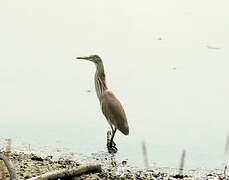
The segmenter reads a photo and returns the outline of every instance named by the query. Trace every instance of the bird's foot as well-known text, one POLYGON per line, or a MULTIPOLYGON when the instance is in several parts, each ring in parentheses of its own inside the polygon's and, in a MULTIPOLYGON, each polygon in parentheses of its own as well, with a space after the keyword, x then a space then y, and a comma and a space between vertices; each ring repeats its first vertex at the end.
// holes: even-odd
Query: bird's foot
POLYGON ((117 153, 118 149, 114 146, 107 146, 108 152, 111 154, 117 153))
POLYGON ((116 144, 113 140, 112 143, 109 141, 107 143, 107 148, 109 153, 115 153, 119 150, 116 148, 116 144))
POLYGON ((113 140, 111 143, 111 135, 112 135, 111 131, 108 131, 107 134, 107 148, 109 153, 113 153, 112 154, 117 152, 119 150, 116 148, 116 144, 113 140))
POLYGON ((116 145, 116 144, 113 140, 112 144, 110 141, 107 141, 107 147, 115 147, 116 145))

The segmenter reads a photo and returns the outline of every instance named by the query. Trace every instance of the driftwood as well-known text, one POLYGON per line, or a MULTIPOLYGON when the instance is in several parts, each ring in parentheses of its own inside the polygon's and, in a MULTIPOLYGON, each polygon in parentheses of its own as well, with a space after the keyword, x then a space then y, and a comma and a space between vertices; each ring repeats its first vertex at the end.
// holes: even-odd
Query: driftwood
POLYGON ((3 161, 6 166, 10 176, 10 180, 16 180, 16 174, 15 169, 14 169, 12 164, 8 159, 3 153, 0 153, 0 160, 4 160, 3 161))
POLYGON ((79 176, 86 173, 97 172, 101 172, 101 165, 99 164, 92 164, 88 165, 83 165, 79 167, 71 169, 62 170, 49 172, 39 176, 28 179, 29 180, 54 180, 59 178, 62 179, 68 179, 77 176, 79 176))

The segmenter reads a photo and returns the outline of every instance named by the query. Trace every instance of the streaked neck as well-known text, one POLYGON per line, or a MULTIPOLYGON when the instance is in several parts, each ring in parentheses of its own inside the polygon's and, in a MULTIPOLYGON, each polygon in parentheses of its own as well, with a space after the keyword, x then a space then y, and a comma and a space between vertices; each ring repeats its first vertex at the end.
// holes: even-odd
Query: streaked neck
POLYGON ((102 62, 98 64, 96 64, 95 82, 95 85, 97 96, 100 100, 104 92, 107 88, 105 76, 104 67, 102 62))

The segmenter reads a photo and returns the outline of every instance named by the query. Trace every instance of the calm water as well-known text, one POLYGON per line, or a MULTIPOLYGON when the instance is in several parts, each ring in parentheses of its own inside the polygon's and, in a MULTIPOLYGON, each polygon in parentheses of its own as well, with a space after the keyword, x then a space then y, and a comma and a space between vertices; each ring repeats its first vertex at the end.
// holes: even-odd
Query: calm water
POLYGON ((118 132, 115 138, 119 151, 118 158, 127 159, 132 165, 143 166, 143 161, 141 145, 143 140, 146 144, 151 165, 163 167, 178 167, 182 150, 187 150, 185 166, 189 168, 197 168, 201 167, 212 168, 221 167, 229 159, 224 156, 224 150, 229 129, 229 92, 228 74, 229 60, 228 50, 229 44, 228 1, 210 1, 205 0, 188 2, 180 0, 154 2, 146 1, 143 5, 139 2, 125 1, 108 2, 104 0, 95 1, 72 1, 55 3, 53 8, 54 0, 34 2, 24 0, 19 2, 0 1, 0 18, 2 23, 0 31, 0 79, 1 83, 0 94, 0 127, 2 147, 4 138, 12 138, 14 147, 29 146, 38 148, 63 149, 69 152, 82 153, 88 155, 105 151, 106 133, 109 127, 101 112, 94 88, 94 65, 89 62, 75 60, 75 56, 82 56, 94 53, 100 54, 104 61, 108 87, 113 90, 122 102, 127 115, 130 127, 130 135, 127 137, 118 132))

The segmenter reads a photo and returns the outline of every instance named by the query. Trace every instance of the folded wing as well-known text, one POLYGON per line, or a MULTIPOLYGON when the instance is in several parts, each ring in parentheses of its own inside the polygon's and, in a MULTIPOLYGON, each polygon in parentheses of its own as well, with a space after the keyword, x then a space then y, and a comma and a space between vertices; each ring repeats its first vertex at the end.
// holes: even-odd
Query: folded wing
POLYGON ((127 135, 129 134, 129 129, 127 119, 123 108, 120 102, 114 95, 112 92, 107 90, 107 91, 104 92, 104 94, 101 99, 101 105, 102 111, 109 123, 113 125, 124 134, 127 135))

